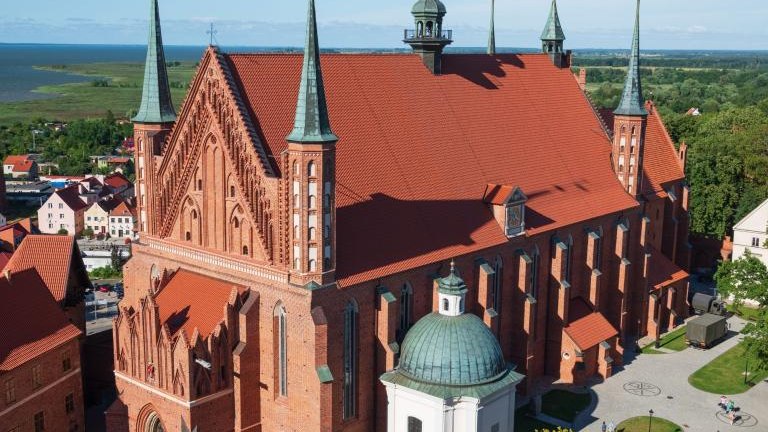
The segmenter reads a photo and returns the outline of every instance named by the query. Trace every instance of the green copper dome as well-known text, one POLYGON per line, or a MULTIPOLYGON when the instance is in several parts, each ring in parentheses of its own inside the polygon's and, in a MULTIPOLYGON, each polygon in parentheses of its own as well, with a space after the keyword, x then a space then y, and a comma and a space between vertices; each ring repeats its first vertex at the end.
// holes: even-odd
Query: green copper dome
POLYGON ((408 332, 403 344, 398 372, 408 377, 423 383, 457 386, 469 386, 492 382, 502 377, 508 370, 499 344, 491 332, 481 319, 471 313, 457 316, 449 316, 432 313, 419 320, 408 332))
POLYGON ((412 9, 412 14, 438 14, 445 15, 447 11, 443 3, 439 0, 418 0, 414 5, 412 9))

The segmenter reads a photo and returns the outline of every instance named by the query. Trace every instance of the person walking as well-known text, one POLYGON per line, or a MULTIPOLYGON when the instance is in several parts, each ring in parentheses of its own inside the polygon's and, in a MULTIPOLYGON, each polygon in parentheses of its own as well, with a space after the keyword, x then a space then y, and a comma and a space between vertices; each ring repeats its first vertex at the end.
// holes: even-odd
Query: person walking
POLYGON ((601 432, 607 432, 607 426, 605 422, 606 421, 603 421, 601 427, 601 432))
POLYGON ((724 395, 721 395, 719 405, 725 411, 728 398, 724 395))
POLYGON ((726 405, 726 413, 731 413, 734 411, 735 405, 734 401, 730 399, 729 399, 726 405))

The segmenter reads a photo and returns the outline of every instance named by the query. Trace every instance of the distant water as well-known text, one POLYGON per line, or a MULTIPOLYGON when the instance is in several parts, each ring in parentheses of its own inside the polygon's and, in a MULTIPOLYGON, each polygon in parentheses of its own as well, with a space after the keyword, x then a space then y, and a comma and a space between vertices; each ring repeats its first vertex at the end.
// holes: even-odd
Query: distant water
MULTIPOLYGON (((76 45, 1 44, 0 45, 0 102, 22 101, 48 98, 54 96, 31 92, 36 88, 46 85, 54 85, 90 81, 92 78, 57 72, 36 70, 33 66, 93 63, 100 62, 144 62, 147 47, 142 46, 76 45)), ((205 48, 187 46, 167 46, 166 51, 166 61, 199 61, 205 48)))

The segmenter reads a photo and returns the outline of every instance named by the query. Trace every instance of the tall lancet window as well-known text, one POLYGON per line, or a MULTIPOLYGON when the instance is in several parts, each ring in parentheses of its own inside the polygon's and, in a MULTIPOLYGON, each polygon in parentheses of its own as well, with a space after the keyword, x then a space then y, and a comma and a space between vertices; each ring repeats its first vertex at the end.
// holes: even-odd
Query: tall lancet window
POLYGON ((501 292, 503 288, 503 261, 501 256, 497 256, 494 266, 494 277, 492 283, 492 309, 493 307, 498 314, 501 309, 501 292))
POLYGON ((287 378, 287 316, 285 308, 282 304, 278 304, 275 309, 274 315, 276 332, 276 344, 275 342, 277 381, 278 392, 279 396, 287 396, 287 386, 288 388, 287 378))
POLYGON ((572 284, 573 259, 574 253, 573 249, 574 245, 573 239, 570 235, 566 243, 567 249, 566 248, 565 263, 564 280, 572 284))
POLYGON ((356 303, 352 299, 347 305, 344 314, 344 366, 343 389, 343 419, 349 419, 354 418, 357 414, 356 410, 357 406, 358 341, 358 308, 356 303))
POLYGON ((406 282, 401 289, 400 304, 399 331, 397 336, 398 342, 402 342, 412 323, 413 290, 410 284, 406 282))

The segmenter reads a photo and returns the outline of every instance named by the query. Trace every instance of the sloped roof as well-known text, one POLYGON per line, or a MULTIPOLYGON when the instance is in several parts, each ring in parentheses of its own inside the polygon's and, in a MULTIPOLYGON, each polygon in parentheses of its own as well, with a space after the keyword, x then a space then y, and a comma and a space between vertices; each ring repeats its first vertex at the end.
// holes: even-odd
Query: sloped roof
POLYGON ((100 186, 104 186, 103 185, 97 178, 93 177, 89 177, 80 181, 80 183, 86 183, 92 188, 100 186))
POLYGON ((685 279, 690 275, 680 268, 659 251, 651 246, 651 261, 649 265, 649 274, 648 281, 650 286, 657 288, 665 287, 685 279))
POLYGON ((59 190, 58 189, 55 193, 64 203, 68 207, 73 211, 78 211, 84 209, 89 206, 85 202, 80 199, 79 194, 79 184, 75 184, 59 190))
POLYGON ((115 196, 108 199, 104 199, 94 204, 99 206, 104 212, 109 213, 119 206, 124 202, 122 198, 118 196, 115 196))
POLYGON ((207 338, 214 329, 216 325, 224 320, 224 307, 228 302, 234 288, 240 293, 246 291, 245 287, 209 277, 180 268, 155 298, 159 311, 160 323, 169 325, 171 333, 175 334, 183 329, 190 338, 196 327, 203 339, 207 338))
POLYGON ((34 269, 10 273, 10 280, 4 276, 0 277, 0 316, 3 324, 0 333, 0 371, 8 371, 79 336, 81 332, 69 321, 46 287, 44 282, 34 269))
POLYGON ((119 173, 114 173, 109 175, 104 178, 104 184, 114 189, 118 190, 122 188, 127 188, 133 184, 123 175, 119 173))
POLYGON ((12 258, 12 252, 0 251, 0 271, 2 271, 10 260, 11 256, 12 258))
MULTIPOLYGON (((340 139, 337 145, 337 278, 342 285, 354 284, 507 242, 506 238, 482 199, 487 184, 519 185, 528 198, 526 227, 529 236, 636 206, 637 202, 622 189, 610 165, 610 143, 597 116, 569 70, 556 68, 546 55, 444 55, 442 76, 432 75, 417 55, 331 55, 321 55, 331 126, 340 139)), ((258 54, 224 56, 268 154, 278 157, 288 147, 285 138, 292 128, 301 70, 302 55, 258 54)))
MULTIPOLYGON (((649 114, 647 122, 644 155, 644 179, 645 195, 667 196, 665 189, 670 183, 681 181, 685 178, 682 165, 677 153, 673 142, 667 131, 660 114, 653 103, 648 102, 645 107, 649 114)), ((614 126, 614 113, 609 109, 601 109, 600 113, 609 129, 612 130, 614 126)))
POLYGON ((762 231, 767 228, 766 225, 768 222, 768 217, 761 217, 761 214, 768 214, 768 199, 760 204, 746 216, 736 224, 734 226, 734 230, 762 231))
POLYGON ((584 351, 589 349, 606 340, 618 335, 618 331, 613 327, 601 313, 597 312, 588 315, 571 323, 564 329, 567 334, 580 350, 584 351))
POLYGON ((4 165, 13 165, 13 172, 29 172, 32 168, 34 164, 34 160, 30 159, 28 155, 10 155, 5 158, 4 165))
POLYGON ((135 216, 135 208, 130 206, 124 201, 120 199, 120 201, 110 212, 110 216, 135 216))
POLYGON ((75 241, 73 236, 34 235, 28 235, 23 241, 9 262, 6 268, 14 272, 19 272, 35 268, 57 302, 65 300, 70 273, 72 269, 72 260, 74 253, 75 241))

